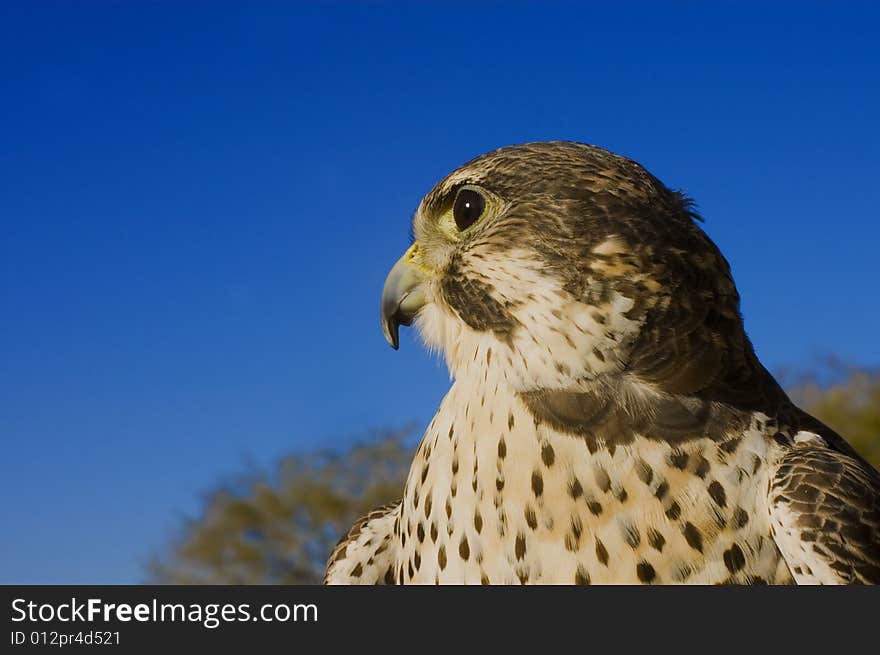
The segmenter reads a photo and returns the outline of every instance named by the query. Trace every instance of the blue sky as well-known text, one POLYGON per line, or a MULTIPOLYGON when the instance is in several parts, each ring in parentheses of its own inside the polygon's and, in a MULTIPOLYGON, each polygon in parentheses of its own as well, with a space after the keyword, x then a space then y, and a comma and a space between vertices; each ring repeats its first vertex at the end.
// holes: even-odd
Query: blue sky
POLYGON ((378 298, 386 271, 408 244, 408 221, 420 198, 440 177, 475 155, 504 144, 564 138, 597 144, 638 160, 669 185, 684 189, 698 202, 707 230, 727 255, 743 296, 747 330, 768 367, 808 366, 826 352, 866 366, 880 363, 878 284, 880 63, 875 39, 880 10, 867 4, 485 4, 269 4, 73 2, 2 4, 0 19, 0 489, 4 502, 0 552, 0 583, 124 583, 141 581, 143 563, 216 482, 249 466, 268 467, 284 452, 342 443, 379 426, 428 421, 448 385, 447 373, 406 334, 397 354, 384 343, 378 320, 378 298))

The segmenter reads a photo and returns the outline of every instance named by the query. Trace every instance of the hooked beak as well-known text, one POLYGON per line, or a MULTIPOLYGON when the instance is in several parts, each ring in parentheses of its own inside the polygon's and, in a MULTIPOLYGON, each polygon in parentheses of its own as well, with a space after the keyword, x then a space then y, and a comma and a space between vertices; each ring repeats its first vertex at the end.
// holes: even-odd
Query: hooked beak
POLYGON ((425 276, 414 261, 418 248, 418 243, 414 243, 396 263, 388 274, 383 288, 381 300, 381 320, 385 339, 395 351, 399 346, 399 325, 409 326, 417 313, 427 302, 422 284, 425 280, 425 276))

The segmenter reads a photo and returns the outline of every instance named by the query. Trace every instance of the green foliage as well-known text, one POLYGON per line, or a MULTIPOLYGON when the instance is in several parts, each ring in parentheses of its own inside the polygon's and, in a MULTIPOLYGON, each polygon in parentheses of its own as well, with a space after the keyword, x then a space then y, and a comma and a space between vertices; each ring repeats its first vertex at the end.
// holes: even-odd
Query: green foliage
MULTIPOLYGON (((306 584, 321 582, 326 558, 339 538, 360 517, 373 508, 400 498, 412 456, 411 429, 381 433, 343 453, 323 452, 287 456, 280 461, 275 476, 251 475, 208 494, 201 517, 187 521, 165 554, 152 558, 147 571, 152 582, 175 584, 306 584)), ((790 388, 793 400, 840 433, 876 467, 880 466, 880 373, 845 369, 836 364, 829 373, 802 377, 790 388)))
POLYGON ((830 363, 824 377, 816 374, 804 377, 790 390, 790 395, 797 404, 838 432, 868 461, 876 468, 880 468, 880 372, 855 369, 836 363, 830 363))
POLYGON ((341 454, 327 451, 287 456, 278 463, 276 476, 251 475, 217 489, 207 496, 202 516, 186 522, 166 553, 152 558, 148 565, 148 576, 151 582, 167 584, 316 584, 321 582, 327 557, 338 540, 358 518, 374 508, 400 498, 413 453, 412 444, 406 442, 413 429, 381 433, 341 454))

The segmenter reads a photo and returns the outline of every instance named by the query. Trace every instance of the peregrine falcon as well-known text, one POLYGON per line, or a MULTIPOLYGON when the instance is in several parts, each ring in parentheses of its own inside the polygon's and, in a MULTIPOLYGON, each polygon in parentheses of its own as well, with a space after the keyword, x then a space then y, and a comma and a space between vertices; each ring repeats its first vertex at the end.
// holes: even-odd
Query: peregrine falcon
POLYGON ((545 142, 501 148, 472 160, 440 181, 420 203, 413 220, 414 243, 389 272, 380 307, 386 339, 397 349, 399 326, 414 323, 426 345, 443 353, 453 381, 417 451, 400 501, 376 510, 357 522, 329 557, 326 583, 625 584, 827 584, 880 582, 880 476, 842 437, 794 405, 757 358, 743 327, 738 294, 727 261, 697 223, 699 219, 687 197, 668 188, 635 162, 599 148, 573 142, 545 142))

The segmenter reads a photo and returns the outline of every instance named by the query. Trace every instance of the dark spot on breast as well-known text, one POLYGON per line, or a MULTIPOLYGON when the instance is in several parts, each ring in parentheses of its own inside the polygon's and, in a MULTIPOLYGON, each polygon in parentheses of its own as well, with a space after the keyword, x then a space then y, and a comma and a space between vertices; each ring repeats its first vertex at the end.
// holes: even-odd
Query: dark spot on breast
POLYGON ((541 457, 544 464, 548 467, 552 466, 555 460, 555 455, 554 451, 552 447, 549 443, 545 443, 541 450, 541 457))
POLYGON ((669 483, 665 480, 659 484, 656 489, 654 494, 657 499, 661 500, 665 497, 668 492, 669 488, 669 483))
POLYGON ((469 544, 467 538, 463 535, 460 542, 459 547, 459 554, 462 559, 466 561, 469 559, 470 551, 469 544))
POLYGON ((625 522, 621 526, 625 542, 635 549, 640 543, 641 539, 640 534, 636 526, 629 522, 625 522))
POLYGON ((438 552, 438 563, 441 570, 444 570, 447 563, 447 557, 446 552, 445 545, 441 545, 438 552))
POLYGON ((662 551, 665 544, 665 539, 661 533, 654 528, 648 528, 647 533, 649 543, 655 550, 663 552, 662 551))
POLYGON ((526 547, 525 537, 523 533, 518 533, 515 542, 515 555, 517 560, 521 560, 525 557, 526 547))
POLYGON ((607 550, 602 541, 596 538, 596 542, 595 549, 597 558, 600 563, 607 566, 609 559, 609 555, 607 550))
POLYGON ((650 583, 655 579, 656 575, 654 568, 651 564, 643 560, 638 563, 636 568, 638 579, 643 583, 650 583))
POLYGON ((576 571, 575 580, 575 585, 590 585, 590 578, 588 572, 582 564, 579 564, 576 571))
POLYGON ((577 478, 573 478, 569 483, 568 488, 568 492, 572 499, 576 499, 580 497, 583 493, 583 489, 581 483, 577 478))
POLYGON ((695 465, 694 472, 698 477, 703 478, 709 471, 711 467, 709 461, 705 457, 699 456, 699 458, 695 465))
POLYGON ((678 582, 684 582, 693 572, 691 565, 685 562, 680 562, 674 566, 672 575, 674 580, 678 582))
POLYGON ((703 544, 702 536, 699 530, 690 522, 686 522, 683 529, 683 534, 688 544, 695 550, 702 552, 703 544))
POLYGON ((726 550, 723 555, 723 560, 727 568, 731 573, 735 573, 742 569, 745 565, 745 557, 743 552, 738 544, 733 544, 730 549, 726 550))
POLYGON ((708 487, 708 492, 711 498, 721 507, 726 507, 726 493, 722 485, 717 481, 712 481, 708 487))
POLYGON ((679 504, 674 500, 670 505, 665 512, 665 515, 671 520, 677 520, 681 514, 681 510, 679 504))
POLYGON ((424 540, 425 536, 425 532, 423 524, 420 521, 417 527, 417 537, 419 542, 422 543, 424 540))
POLYGON ((481 532, 483 525, 483 520, 479 510, 476 510, 474 517, 474 525, 475 529, 478 534, 481 532))
POLYGON ((531 506, 527 505, 524 512, 525 519, 530 529, 534 530, 537 526, 537 520, 536 516, 535 511, 531 506))
POLYGON ((747 512, 741 507, 737 507, 734 511, 733 515, 734 527, 738 529, 743 527, 748 524, 749 520, 749 516, 747 512))
POLYGON ((589 510, 594 516, 598 516, 602 513, 603 509, 602 505, 598 501, 592 500, 587 502, 587 506, 589 510))
POLYGON ((635 463, 635 468, 637 475, 642 482, 649 486, 653 478, 653 470, 644 460, 640 459, 635 463))
POLYGON ((689 458, 688 453, 678 450, 674 450, 669 455, 669 461, 670 465, 680 470, 684 470, 687 466, 689 458))
POLYGON ((436 523, 432 522, 431 525, 430 529, 430 533, 431 541, 435 543, 436 543, 438 536, 438 532, 437 528, 436 523))
POLYGON ((362 565, 359 561, 353 568, 351 571, 350 575, 353 577, 359 577, 361 576, 363 571, 362 566, 362 565))
POLYGON ((499 459, 504 459, 507 453, 507 449, 505 441, 503 436, 499 439, 497 451, 499 459))
POLYGON ((531 486, 535 496, 538 497, 542 495, 543 491, 543 478, 539 472, 536 471, 532 473, 531 480, 531 486))
POLYGON ((722 451, 728 454, 731 454, 736 451, 741 441, 741 438, 736 438, 720 443, 719 447, 722 451))

